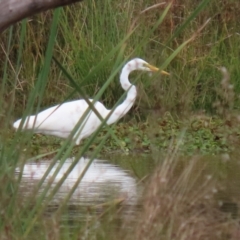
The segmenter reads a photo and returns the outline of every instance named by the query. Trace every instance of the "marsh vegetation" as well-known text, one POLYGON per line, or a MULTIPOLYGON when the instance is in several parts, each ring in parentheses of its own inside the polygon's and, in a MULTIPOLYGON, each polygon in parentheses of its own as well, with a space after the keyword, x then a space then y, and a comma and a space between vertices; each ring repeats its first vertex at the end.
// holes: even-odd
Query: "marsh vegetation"
MULTIPOLYGON (((199 1, 167 1, 161 5, 152 0, 119 2, 107 0, 103 3, 92 0, 88 0, 81 3, 47 12, 22 21, 8 29, 1 37, 0 58, 1 87, 0 110, 0 170, 1 194, 0 198, 1 214, 0 233, 1 239, 191 239, 239 239, 239 168, 240 76, 240 21, 239 17, 240 3, 236 1, 203 0, 199 1), (21 190, 20 183, 22 179, 21 170, 26 162, 49 158, 52 164, 59 160, 62 165, 70 156, 75 156, 73 167, 82 156, 89 156, 89 166, 94 158, 103 158, 127 171, 136 181, 140 189, 139 201, 130 215, 121 209, 127 207, 120 201, 93 203, 91 207, 68 204, 68 196, 51 209, 49 204, 67 175, 57 185, 41 189, 47 175, 42 178, 30 196, 26 197, 21 190), (137 102, 130 112, 118 123, 112 127, 104 126, 79 146, 75 147, 70 140, 63 141, 52 137, 12 131, 12 122, 20 117, 34 114, 47 107, 73 99, 93 97, 111 108, 125 97, 118 81, 119 72, 125 61, 137 56, 171 73, 167 80, 158 74, 146 76, 133 73, 131 77, 138 90, 137 102), (15 170, 19 166, 20 175, 15 176, 15 170)), ((80 174, 79 182, 84 175, 80 174)))

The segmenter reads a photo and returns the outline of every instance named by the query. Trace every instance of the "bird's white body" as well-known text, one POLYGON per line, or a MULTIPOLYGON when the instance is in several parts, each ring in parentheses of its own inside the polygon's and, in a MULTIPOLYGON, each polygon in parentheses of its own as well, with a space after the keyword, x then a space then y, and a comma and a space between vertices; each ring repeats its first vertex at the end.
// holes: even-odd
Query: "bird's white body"
MULTIPOLYGON (((26 119, 22 128, 32 130, 36 133, 40 133, 59 137, 64 138, 68 138, 71 133, 89 107, 87 102, 82 99, 69 102, 54 106, 43 111, 36 115, 28 116, 26 119)), ((78 130, 75 133, 73 138, 76 144, 80 144, 81 139, 84 139, 91 135, 100 126, 102 121, 100 119, 91 109, 79 126, 78 130)), ((135 97, 128 100, 128 104, 124 105, 125 106, 120 105, 114 110, 106 122, 110 125, 119 119, 127 113, 134 103, 135 97)), ((97 102, 93 105, 103 119, 105 119, 111 111, 106 108, 101 102, 97 102)), ((21 123, 22 119, 18 119, 13 125, 14 128, 18 129, 21 123)), ((135 86, 132 86, 131 92, 136 91, 135 86)), ((92 102, 94 100, 88 99, 92 102)))
MULTIPOLYGON (((68 138, 77 124, 78 124, 77 130, 75 132, 73 138, 76 144, 79 145, 81 140, 91 135, 101 124, 101 120, 91 109, 81 121, 80 120, 89 107, 87 102, 83 99, 64 103, 51 107, 35 115, 26 117, 25 121, 21 129, 27 129, 32 130, 36 133, 42 133, 47 135, 51 135, 63 138, 68 138)), ((138 58, 135 58, 127 63, 123 68, 120 77, 120 81, 122 88, 126 91, 128 91, 126 99, 112 111, 108 109, 100 102, 94 103, 94 107, 104 120, 110 113, 110 116, 107 121, 107 124, 111 124, 115 122, 125 115, 130 109, 134 103, 137 95, 136 87, 129 82, 128 77, 131 72, 135 70, 150 71, 158 71, 158 69, 152 66, 143 60, 138 58)), ((22 119, 18 119, 12 126, 17 129, 20 128, 22 119)), ((168 74, 164 70, 162 74, 168 74)), ((90 101, 94 101, 91 98, 90 101)))
MULTIPOLYGON (((64 138, 68 138, 72 131, 88 108, 88 103, 84 100, 77 100, 75 101, 67 102, 60 105, 54 106, 43 111, 36 115, 31 116, 27 117, 24 124, 22 128, 25 129, 32 129, 36 133, 40 133, 59 137, 64 138)), ((97 115, 94 112, 90 110, 86 117, 74 135, 74 138, 77 144, 79 144, 81 139, 88 137, 92 133, 101 125, 101 121, 97 115)), ((102 119, 106 117, 109 111, 105 108, 103 104, 99 102, 95 102, 94 106, 102 117, 102 119)), ((16 130, 20 125, 22 119, 18 119, 13 125, 16 130)))

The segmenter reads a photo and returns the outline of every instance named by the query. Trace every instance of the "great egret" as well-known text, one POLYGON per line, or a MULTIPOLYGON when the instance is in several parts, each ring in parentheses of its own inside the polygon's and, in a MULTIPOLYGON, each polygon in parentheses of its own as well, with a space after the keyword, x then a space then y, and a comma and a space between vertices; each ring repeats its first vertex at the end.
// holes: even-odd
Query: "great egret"
MULTIPOLYGON (((51 107, 35 115, 26 117, 22 129, 34 130, 32 132, 55 136, 63 138, 68 138, 72 131, 79 121, 89 106, 85 100, 81 99, 65 103, 51 107)), ((112 124, 124 116, 130 109, 134 103, 137 95, 136 87, 130 83, 128 77, 131 72, 135 70, 139 70, 151 72, 159 71, 159 69, 151 65, 145 61, 139 58, 135 58, 128 62, 123 68, 120 77, 120 82, 123 89, 128 92, 125 100, 112 111, 108 109, 100 102, 95 102, 94 106, 104 120, 109 114, 111 114, 106 123, 109 125, 112 124)), ((78 146, 81 140, 91 135, 101 125, 101 121, 97 115, 91 110, 90 111, 80 125, 73 137, 73 139, 78 146)), ((13 125, 14 129, 19 129, 22 119, 18 119, 13 125)), ((169 75, 166 71, 161 71, 162 74, 169 75)), ((93 102, 93 99, 89 100, 93 102)))

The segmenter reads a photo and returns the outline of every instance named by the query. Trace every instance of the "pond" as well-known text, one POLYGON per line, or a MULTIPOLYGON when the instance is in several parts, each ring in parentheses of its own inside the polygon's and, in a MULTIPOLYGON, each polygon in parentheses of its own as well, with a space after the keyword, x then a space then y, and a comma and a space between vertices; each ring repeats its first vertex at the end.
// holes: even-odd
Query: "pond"
MULTIPOLYGON (((20 187, 20 194, 22 199, 31 199, 30 203, 34 206, 34 199, 44 196, 43 201, 46 205, 44 212, 44 218, 40 220, 48 222, 49 226, 46 231, 51 231, 52 224, 59 223, 61 227, 57 232, 62 234, 66 231, 72 236, 86 235, 84 239, 98 239, 100 235, 105 239, 121 239, 158 239, 161 235, 163 239, 174 239, 174 236, 183 234, 188 237, 182 239, 193 239, 193 231, 201 236, 203 232, 214 239, 224 239, 215 236, 231 236, 233 240, 239 233, 239 223, 240 183, 240 162, 238 158, 238 154, 213 156, 198 156, 184 157, 172 152, 166 155, 158 153, 151 155, 121 155, 111 154, 102 159, 94 159, 80 180, 80 177, 90 160, 87 156, 77 160, 73 157, 68 159, 63 162, 57 161, 39 188, 38 185, 52 161, 43 159, 37 162, 26 163, 22 171, 22 177, 20 187), (71 166, 76 160, 76 165, 58 188, 58 184, 71 166), (58 166, 61 166, 55 177, 53 176, 58 166), (166 238, 166 231, 172 238, 166 238), (217 231, 211 231, 212 227, 217 231)), ((19 167, 16 172, 18 177, 20 171, 19 167)), ((195 239, 206 239, 201 237, 195 239)))
MULTIPOLYGON (((43 191, 45 187, 50 186, 49 192, 54 189, 67 172, 69 168, 73 167, 73 168, 68 175, 59 188, 50 203, 61 203, 76 184, 78 184, 69 199, 69 204, 80 205, 86 205, 88 206, 92 204, 103 203, 114 198, 120 198, 128 204, 135 204, 137 199, 137 183, 134 177, 133 177, 126 171, 114 164, 109 163, 105 160, 94 159, 92 162, 91 159, 83 157, 76 161, 76 165, 73 166, 75 158, 67 158, 62 164, 58 160, 51 169, 44 182, 40 190, 43 191), (56 171, 56 177, 53 176, 56 171), (86 170, 85 174, 82 173, 86 170), (81 175, 83 175, 81 180, 81 175)), ((41 180, 48 169, 50 169, 51 161, 49 160, 43 160, 36 162, 32 162, 25 164, 22 173, 21 188, 25 189, 24 194, 27 195, 31 193, 41 180)), ((17 169, 16 173, 19 174, 20 169, 17 169)))

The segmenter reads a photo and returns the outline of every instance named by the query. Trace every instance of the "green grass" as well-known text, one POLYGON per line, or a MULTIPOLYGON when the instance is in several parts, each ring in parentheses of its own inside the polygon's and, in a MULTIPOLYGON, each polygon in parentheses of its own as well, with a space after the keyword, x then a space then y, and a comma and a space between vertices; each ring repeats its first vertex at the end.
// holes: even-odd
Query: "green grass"
MULTIPOLYGON (((240 75, 239 44, 240 36, 238 30, 240 4, 236 1, 223 2, 206 0, 194 5, 191 1, 185 1, 179 5, 156 5, 154 0, 118 2, 114 0, 101 2, 90 0, 79 4, 37 15, 10 28, 3 35, 1 42, 0 73, 2 74, 0 108, 0 155, 1 206, 0 237, 10 239, 52 239, 77 239, 89 230, 89 239, 109 239, 135 236, 140 239, 141 227, 136 223, 131 230, 120 234, 114 220, 119 212, 115 210, 115 205, 103 209, 100 215, 95 212, 88 213, 92 218, 87 226, 83 223, 73 231, 70 223, 63 226, 61 217, 68 214, 67 204, 71 191, 61 206, 49 218, 44 216, 48 209, 48 203, 63 182, 64 177, 55 188, 46 187, 40 196, 35 195, 23 201, 19 200, 19 180, 14 177, 15 166, 22 166, 27 160, 38 159, 47 154, 55 161, 60 159, 62 164, 73 153, 77 157, 88 154, 95 158, 101 153, 110 153, 118 151, 131 152, 142 152, 152 154, 158 164, 162 161, 158 151, 166 155, 162 170, 157 169, 149 178, 151 183, 146 184, 146 198, 143 202, 144 208, 140 213, 139 224, 146 225, 143 235, 150 231, 154 239, 171 239, 171 234, 178 230, 179 217, 168 215, 160 232, 153 227, 155 222, 159 225, 164 217, 155 207, 156 199, 161 198, 169 212, 174 205, 174 201, 167 202, 167 197, 175 200, 176 193, 170 189, 177 189, 178 193, 176 213, 185 212, 185 220, 191 219, 199 213, 195 211, 204 201, 199 197, 205 182, 191 194, 192 186, 185 184, 194 178, 193 170, 198 164, 194 157, 188 161, 192 163, 176 177, 174 160, 179 161, 179 155, 194 154, 229 154, 239 146, 239 118, 238 113, 240 85, 239 80, 240 75), (158 74, 151 77, 135 74, 131 76, 138 88, 139 95, 134 107, 121 123, 109 128, 108 126, 84 141, 81 147, 74 147, 68 139, 60 144, 58 139, 49 137, 13 132, 11 127, 13 120, 36 112, 54 104, 81 97, 95 97, 111 108, 124 97, 119 81, 118 73, 126 60, 138 56, 149 62, 171 72, 171 77, 161 79, 158 74), (169 176, 164 195, 160 192, 153 196, 154 190, 162 183, 159 177, 162 173, 169 176), (193 209, 185 208, 185 203, 196 196, 196 204, 193 209), (152 213, 149 206, 153 206, 157 213, 151 221, 147 222, 152 213), (230 74, 221 75, 220 66, 225 66, 230 74), (210 21, 205 25, 210 16, 210 21), (147 202, 152 198, 153 202, 147 202)), ((211 225, 213 220, 206 214, 199 221, 199 225, 193 225, 201 232, 201 224, 211 225)), ((146 171, 141 169, 140 179, 145 179, 146 171)), ((36 193, 43 183, 44 177, 36 189, 36 193)), ((233 227, 234 220, 226 223, 233 227)), ((195 181, 202 181, 198 174, 195 181)), ((183 236, 189 237, 188 232, 184 232, 183 236)), ((216 227, 222 227, 220 220, 216 227)), ((216 207, 212 201, 209 206, 216 207)))
MULTIPOLYGON (((179 7, 173 4, 162 24, 155 26, 158 20, 164 10, 163 6, 155 7, 139 16, 139 12, 154 4, 150 1, 138 3, 127 2, 123 5, 113 1, 107 1, 104 5, 94 1, 85 1, 84 3, 78 4, 65 8, 59 21, 57 37, 55 43, 54 54, 86 92, 89 97, 95 96, 112 71, 117 55, 113 55, 96 74, 92 75, 91 79, 83 83, 83 81, 92 69, 107 56, 110 50, 114 48, 131 30, 132 26, 138 26, 122 47, 122 59, 138 56, 160 66, 164 61, 175 49, 192 36, 207 19, 211 16, 211 21, 196 37, 188 46, 181 51, 166 69, 173 74, 169 81, 163 81, 158 85, 159 91, 156 91, 156 83, 152 84, 147 80, 139 82, 140 99, 144 99, 139 104, 139 109, 146 108, 155 108, 160 105, 175 112, 205 109, 210 112, 214 111, 212 104, 216 97, 215 88, 219 84, 220 74, 216 67, 225 66, 231 74, 231 80, 238 94, 240 90, 238 65, 240 61, 236 54, 239 50, 239 40, 237 11, 239 4, 234 2, 222 4, 217 1, 211 1, 207 8, 196 17, 189 17, 196 6, 187 2, 179 7), (184 21, 189 25, 181 30, 184 21), (176 35, 179 28, 181 33, 176 35), (134 25, 135 19, 139 20, 134 25), (149 31, 154 27, 155 31, 149 31), (150 92, 152 97, 148 98, 150 92), (188 18, 193 21, 188 22, 188 18)), ((43 63, 43 58, 47 43, 47 39, 52 13, 48 12, 35 17, 26 23, 27 28, 24 40, 21 63, 21 70, 19 74, 15 92, 17 99, 14 104, 14 110, 19 117, 26 106, 26 101, 43 63)), ((51 64, 47 87, 43 99, 43 107, 63 101, 72 92, 72 87, 54 64, 51 64)), ((13 34, 12 42, 9 49, 9 60, 15 71, 9 66, 7 73, 9 81, 18 73, 19 66, 14 67, 17 62, 16 54, 21 34, 21 27, 15 27, 13 34)), ((107 106, 112 107, 122 94, 117 75, 101 98, 107 106)), ((70 98, 79 98, 77 93, 70 98)), ((236 98, 236 108, 240 102, 236 98)), ((9 89, 13 87, 10 83, 9 89)))

